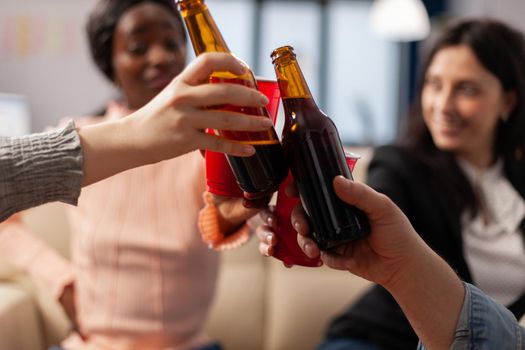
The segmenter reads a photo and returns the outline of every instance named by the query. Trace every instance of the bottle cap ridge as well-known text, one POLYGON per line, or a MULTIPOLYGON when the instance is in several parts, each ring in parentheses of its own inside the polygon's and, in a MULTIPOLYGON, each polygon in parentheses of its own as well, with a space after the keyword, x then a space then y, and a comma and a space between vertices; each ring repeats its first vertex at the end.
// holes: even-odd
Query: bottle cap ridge
POLYGON ((200 6, 204 5, 205 7, 205 1, 203 0, 175 0, 175 4, 176 4, 179 10, 179 11, 183 11, 193 7, 194 6, 200 6))
POLYGON ((294 48, 289 45, 285 45, 287 46, 282 46, 272 51, 271 55, 270 56, 272 59, 272 63, 274 63, 280 58, 289 56, 289 58, 294 59, 296 56, 294 52, 294 48))

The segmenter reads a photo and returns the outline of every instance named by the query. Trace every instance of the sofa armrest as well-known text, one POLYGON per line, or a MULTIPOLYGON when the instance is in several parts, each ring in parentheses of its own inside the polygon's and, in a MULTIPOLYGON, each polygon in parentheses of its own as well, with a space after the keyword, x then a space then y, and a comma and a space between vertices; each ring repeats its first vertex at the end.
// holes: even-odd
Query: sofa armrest
POLYGON ((43 349, 45 343, 44 336, 37 306, 31 294, 19 286, 15 283, 7 282, 0 282, 0 349, 3 350, 15 349, 20 350, 28 350, 43 349))

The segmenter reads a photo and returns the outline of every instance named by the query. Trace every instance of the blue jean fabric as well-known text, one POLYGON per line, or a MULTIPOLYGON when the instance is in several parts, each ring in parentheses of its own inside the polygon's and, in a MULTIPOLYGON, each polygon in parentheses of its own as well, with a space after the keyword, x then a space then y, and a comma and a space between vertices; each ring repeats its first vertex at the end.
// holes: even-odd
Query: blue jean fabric
MULTIPOLYGON (((210 343, 198 349, 194 349, 197 350, 222 350, 222 348, 220 344, 218 343, 210 343)), ((57 346, 52 346, 47 349, 49 350, 65 350, 64 348, 57 346)))
POLYGON ((327 338, 316 350, 382 350, 379 346, 372 344, 368 342, 355 339, 347 338, 327 338))
MULTIPOLYGON (((525 350, 525 329, 519 326, 518 322, 512 313, 489 297, 480 290, 471 284, 465 283, 465 298, 455 332, 454 340, 450 350, 525 350)), ((418 350, 426 349, 423 344, 419 343, 418 350)))

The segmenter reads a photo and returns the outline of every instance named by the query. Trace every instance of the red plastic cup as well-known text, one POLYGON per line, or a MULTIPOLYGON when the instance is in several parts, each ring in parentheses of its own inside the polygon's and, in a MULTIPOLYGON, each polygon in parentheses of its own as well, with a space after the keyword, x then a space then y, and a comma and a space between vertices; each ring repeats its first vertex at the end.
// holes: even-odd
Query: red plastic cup
MULTIPOLYGON (((285 192, 285 188, 294 180, 290 171, 288 176, 280 186, 278 192, 276 206, 274 212, 274 217, 276 222, 274 234, 278 237, 273 256, 288 265, 297 265, 309 267, 319 267, 321 262, 319 257, 315 258, 310 258, 303 253, 297 242, 297 233, 291 223, 291 213, 294 207, 300 203, 300 199, 296 197, 288 197, 285 192)), ((349 152, 345 154, 350 171, 353 171, 355 164, 360 157, 349 152)))
MULTIPOLYGON (((211 193, 222 196, 239 198, 243 198, 243 192, 239 187, 225 155, 221 153, 206 150, 205 154, 207 190, 211 193)), ((266 107, 275 125, 280 99, 280 92, 277 81, 263 78, 257 78, 258 90, 268 97, 269 101, 266 107)), ((207 132, 214 135, 214 131, 208 129, 207 132)))

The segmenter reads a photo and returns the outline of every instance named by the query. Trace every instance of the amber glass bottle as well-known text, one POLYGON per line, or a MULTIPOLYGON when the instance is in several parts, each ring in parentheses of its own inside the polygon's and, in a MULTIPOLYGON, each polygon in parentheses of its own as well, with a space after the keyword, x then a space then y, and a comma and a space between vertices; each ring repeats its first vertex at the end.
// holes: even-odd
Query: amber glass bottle
MULTIPOLYGON (((276 191, 279 185, 286 176, 288 168, 280 142, 273 128, 267 131, 259 132, 218 131, 223 137, 252 145, 257 149, 255 155, 248 157, 238 157, 228 156, 229 162, 240 188, 244 191, 253 194, 266 194, 276 191)), ((206 52, 230 52, 207 7, 203 0, 176 0, 177 4, 184 20, 196 55, 206 52)), ((235 75, 229 72, 214 72, 210 79, 210 83, 233 83, 257 88, 256 81, 251 70, 247 69, 246 73, 242 75, 235 75)), ((241 107, 229 105, 213 106, 225 110, 230 110, 263 117, 270 117, 266 108, 241 107)))
POLYGON ((335 176, 342 175, 346 178, 352 179, 341 142, 335 124, 317 106, 313 99, 299 66, 292 47, 284 46, 273 51, 271 55, 280 89, 285 113, 285 125, 283 131, 283 145, 285 153, 289 160, 291 171, 299 191, 302 202, 310 218, 313 228, 313 237, 321 249, 326 250, 363 237, 369 232, 369 224, 365 214, 358 209, 345 203, 337 197, 333 188, 333 180, 335 176))

